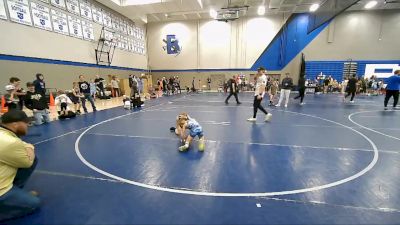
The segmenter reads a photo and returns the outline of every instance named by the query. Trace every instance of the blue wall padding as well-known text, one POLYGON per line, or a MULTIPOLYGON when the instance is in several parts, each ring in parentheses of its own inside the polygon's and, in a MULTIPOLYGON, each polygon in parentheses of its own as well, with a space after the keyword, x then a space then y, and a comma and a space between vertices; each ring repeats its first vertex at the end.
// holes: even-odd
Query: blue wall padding
POLYGON ((273 40, 264 51, 251 68, 254 70, 261 66, 266 67, 267 70, 277 71, 281 70, 293 60, 314 38, 318 36, 323 29, 330 23, 328 22, 326 23, 312 32, 308 34, 308 24, 309 18, 308 14, 293 14, 286 23, 281 29, 273 40))

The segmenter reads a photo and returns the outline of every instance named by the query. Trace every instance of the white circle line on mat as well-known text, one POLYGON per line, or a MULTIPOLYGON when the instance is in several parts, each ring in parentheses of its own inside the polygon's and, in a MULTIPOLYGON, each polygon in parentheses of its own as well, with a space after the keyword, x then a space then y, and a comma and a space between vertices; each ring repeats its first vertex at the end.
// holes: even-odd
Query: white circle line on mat
POLYGON ((349 115, 348 118, 352 123, 360 127, 365 129, 376 133, 390 138, 395 139, 400 141, 400 138, 385 134, 385 133, 380 132, 368 127, 362 125, 354 121, 352 118, 355 115, 366 113, 375 112, 397 112, 393 110, 391 111, 373 110, 375 111, 366 111, 356 112, 349 115))
MULTIPOLYGON (((75 151, 79 159, 87 166, 93 170, 103 175, 116 180, 136 186, 154 190, 172 193, 201 196, 222 197, 258 197, 277 196, 297 194, 321 190, 337 186, 354 180, 362 176, 374 167, 378 160, 379 156, 379 152, 377 146, 372 140, 362 133, 348 126, 331 120, 316 116, 286 110, 282 112, 296 114, 314 118, 333 123, 347 128, 358 134, 368 141, 371 146, 372 146, 374 154, 372 161, 364 169, 353 175, 343 179, 323 185, 307 188, 283 191, 273 192, 240 193, 230 192, 213 192, 199 191, 187 189, 173 188, 151 185, 130 180, 115 175, 105 171, 95 166, 86 160, 82 155, 79 148, 80 141, 85 134, 96 126, 112 121, 125 116, 146 111, 142 111, 131 113, 103 121, 93 125, 80 134, 75 143, 75 151)), ((149 109, 155 106, 147 108, 149 109)), ((280 109, 275 111, 281 111, 280 109)))

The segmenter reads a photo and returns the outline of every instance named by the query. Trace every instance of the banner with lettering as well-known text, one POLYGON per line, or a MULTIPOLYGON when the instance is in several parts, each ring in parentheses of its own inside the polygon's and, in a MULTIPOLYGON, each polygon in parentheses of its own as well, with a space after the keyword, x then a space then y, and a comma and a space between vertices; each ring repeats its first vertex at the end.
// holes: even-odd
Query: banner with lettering
POLYGON ((92 20, 92 15, 91 6, 89 2, 82 0, 80 2, 80 13, 83 18, 90 20, 92 20))
POLYGON ((92 13, 94 22, 99 23, 97 24, 103 25, 103 16, 102 9, 94 6, 92 8, 92 13))
POLYGON ((0 1, 0 19, 2 19, 7 20, 8 18, 6 12, 5 6, 3 1, 0 1))
POLYGON ((31 2, 31 8, 34 26, 42 29, 52 31, 52 27, 50 19, 50 9, 44 5, 33 2, 31 2))
POLYGON ((94 36, 93 23, 83 20, 82 19, 82 24, 83 36, 85 40, 95 41, 93 40, 95 40, 94 36))
POLYGON ((103 22, 104 26, 108 27, 109 28, 113 28, 111 18, 109 13, 103 10, 103 22))
POLYGON ((52 15, 52 22, 54 30, 54 32, 66 35, 69 35, 68 27, 67 14, 62 12, 62 11, 52 9, 51 11, 52 15))
POLYGON ((18 23, 27 25, 32 26, 31 15, 30 13, 28 0, 7 0, 8 9, 11 21, 18 23))
POLYGON ((67 11, 77 15, 80 15, 79 1, 77 0, 66 0, 67 11))
POLYGON ((70 33, 71 36, 78 38, 83 38, 81 23, 81 20, 75 17, 68 15, 68 21, 70 33))
POLYGON ((57 7, 64 9, 66 8, 65 1, 66 0, 51 0, 51 4, 57 7))

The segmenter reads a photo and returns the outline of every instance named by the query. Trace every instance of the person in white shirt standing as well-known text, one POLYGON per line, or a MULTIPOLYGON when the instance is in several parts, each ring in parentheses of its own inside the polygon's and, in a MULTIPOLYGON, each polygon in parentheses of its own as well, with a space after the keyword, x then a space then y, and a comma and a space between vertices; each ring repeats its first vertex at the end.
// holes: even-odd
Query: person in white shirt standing
POLYGON ((256 122, 256 117, 258 109, 260 109, 265 115, 265 121, 267 122, 271 120, 272 116, 272 114, 267 112, 263 107, 261 103, 264 97, 266 88, 267 81, 267 77, 265 74, 266 70, 262 67, 261 67, 257 69, 257 73, 255 78, 256 82, 256 86, 254 95, 253 112, 253 117, 248 119, 247 120, 247 121, 252 122, 256 122))
POLYGON ((281 104, 284 98, 285 98, 285 108, 287 108, 288 107, 289 99, 291 91, 291 89, 293 86, 293 81, 291 77, 290 79, 289 73, 286 73, 286 77, 282 80, 282 84, 279 101, 277 105, 275 106, 280 107, 281 104))

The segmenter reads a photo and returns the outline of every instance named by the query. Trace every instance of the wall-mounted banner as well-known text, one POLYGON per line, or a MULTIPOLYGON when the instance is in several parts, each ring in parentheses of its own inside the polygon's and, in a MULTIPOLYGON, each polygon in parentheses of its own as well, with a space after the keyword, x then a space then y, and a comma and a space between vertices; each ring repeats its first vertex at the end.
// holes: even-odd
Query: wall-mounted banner
POLYGON ((123 20, 121 20, 120 23, 120 29, 123 34, 127 35, 127 25, 125 21, 123 20))
POLYGON ((52 31, 52 27, 50 19, 50 9, 47 7, 43 5, 33 2, 31 2, 31 8, 34 26, 42 29, 52 31))
POLYGON ((7 20, 8 18, 6 12, 5 6, 3 1, 0 1, 0 19, 4 19, 7 20))
POLYGON ((85 40, 95 41, 93 40, 95 40, 94 36, 93 23, 83 20, 82 19, 82 24, 83 36, 85 40))
POLYGON ((128 39, 128 51, 133 52, 133 46, 134 48, 133 44, 133 40, 132 39, 128 39))
POLYGON ((111 17, 112 27, 115 31, 119 32, 120 31, 119 18, 112 15, 111 17))
POLYGON ((103 25, 103 16, 102 9, 94 6, 92 8, 92 13, 94 22, 99 23, 97 24, 103 25))
POLYGON ((83 18, 90 20, 92 20, 92 15, 91 6, 89 2, 82 0, 80 2, 80 13, 83 18))
POLYGON ((79 2, 78 0, 66 0, 66 2, 67 10, 72 13, 78 15, 80 15, 79 2))
POLYGON ((113 33, 107 30, 104 30, 104 37, 106 41, 105 42, 106 45, 109 46, 110 46, 113 39, 114 38, 113 33))
POLYGON ((115 33, 113 35, 113 39, 116 47, 119 48, 121 48, 121 38, 119 34, 115 33))
POLYGON ((39 0, 39 1, 49 4, 51 2, 48 0, 39 0))
POLYGON ((127 26, 127 31, 129 36, 132 37, 133 37, 134 34, 133 29, 133 25, 129 24, 127 26))
POLYGON ((57 7, 64 9, 66 8, 65 1, 66 0, 51 0, 51 4, 57 7))
POLYGON ((54 32, 66 35, 69 35, 67 17, 67 15, 61 11, 52 9, 51 11, 52 15, 52 22, 54 30, 54 32))
POLYGON ((112 23, 112 21, 109 13, 105 11, 101 12, 103 13, 103 22, 104 26, 108 27, 109 28, 113 28, 112 23))
POLYGON ((7 0, 8 8, 9 13, 11 21, 18 23, 32 26, 31 15, 30 13, 28 0, 7 0))
POLYGON ((83 37, 81 24, 81 20, 75 17, 68 15, 68 21, 70 33, 70 35, 77 38, 81 38, 82 39, 83 37))
POLYGON ((165 40, 164 38, 163 41, 166 45, 162 47, 164 51, 167 51, 167 54, 171 54, 178 55, 180 54, 182 48, 181 47, 179 44, 179 40, 176 37, 176 35, 167 35, 165 40))

